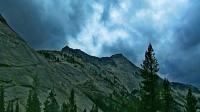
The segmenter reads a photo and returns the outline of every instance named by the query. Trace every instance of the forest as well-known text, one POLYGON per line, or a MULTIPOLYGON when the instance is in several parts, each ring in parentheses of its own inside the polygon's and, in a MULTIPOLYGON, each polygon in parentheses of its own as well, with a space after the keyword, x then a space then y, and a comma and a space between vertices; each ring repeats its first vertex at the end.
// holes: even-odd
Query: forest
MULTIPOLYGON (((130 95, 119 94, 114 91, 107 99, 107 105, 102 105, 99 103, 91 105, 91 109, 89 110, 84 109, 83 112, 102 112, 100 111, 107 112, 179 112, 180 110, 178 109, 180 105, 176 102, 172 94, 172 89, 170 83, 167 78, 166 78, 161 81, 160 82, 158 74, 159 70, 159 65, 154 52, 153 48, 150 43, 147 50, 145 53, 145 57, 143 62, 141 65, 140 75, 144 78, 143 79, 140 85, 139 93, 137 98, 129 98, 130 95), (113 95, 115 98, 122 99, 121 102, 113 103, 113 95)), ((25 107, 26 112, 79 112, 78 107, 76 103, 76 97, 75 93, 76 93, 75 89, 72 89, 69 99, 65 99, 62 104, 57 103, 56 93, 53 87, 47 95, 45 102, 41 102, 39 98, 38 91, 37 86, 38 88, 38 83, 37 83, 39 79, 36 76, 33 81, 33 88, 29 90, 25 107)), ((14 99, 9 101, 5 101, 6 92, 5 88, 3 84, 1 84, 0 89, 0 112, 21 112, 19 101, 21 99, 14 99)), ((198 106, 197 108, 198 101, 194 94, 192 93, 192 89, 189 88, 186 96, 185 97, 184 112, 197 112, 198 106)))

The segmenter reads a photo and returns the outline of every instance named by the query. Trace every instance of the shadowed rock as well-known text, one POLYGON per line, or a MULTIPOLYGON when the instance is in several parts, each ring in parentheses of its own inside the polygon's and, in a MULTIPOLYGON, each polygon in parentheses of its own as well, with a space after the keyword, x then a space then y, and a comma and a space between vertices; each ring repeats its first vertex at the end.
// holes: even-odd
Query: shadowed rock
MULTIPOLYGON (((0 18, 0 83, 4 84, 6 88, 6 101, 15 99, 19 99, 21 107, 25 107, 26 101, 28 95, 28 91, 33 87, 33 78, 37 76, 38 80, 38 93, 40 98, 43 103, 45 99, 49 90, 53 88, 57 95, 57 99, 60 104, 70 96, 70 92, 73 87, 77 98, 78 112, 82 112, 85 108, 90 111, 92 105, 100 102, 106 104, 105 100, 113 91, 123 93, 130 93, 138 89, 142 78, 138 73, 139 68, 136 66, 124 56, 121 54, 117 54, 110 57, 102 57, 102 58, 91 56, 78 49, 74 49, 67 47, 67 46, 60 51, 39 51, 37 52, 33 49, 23 40, 19 36, 19 35, 10 28, 5 20, 1 15, 0 18)), ((180 105, 183 106, 184 102, 184 96, 187 92, 188 86, 179 84, 172 83, 173 89, 173 94, 180 105)), ((200 93, 197 89, 193 87, 194 92, 197 97, 200 98, 200 93)), ((21 112, 25 112, 24 108, 22 108, 21 112)))
POLYGON ((0 14, 0 21, 5 24, 7 24, 7 23, 3 16, 0 14))

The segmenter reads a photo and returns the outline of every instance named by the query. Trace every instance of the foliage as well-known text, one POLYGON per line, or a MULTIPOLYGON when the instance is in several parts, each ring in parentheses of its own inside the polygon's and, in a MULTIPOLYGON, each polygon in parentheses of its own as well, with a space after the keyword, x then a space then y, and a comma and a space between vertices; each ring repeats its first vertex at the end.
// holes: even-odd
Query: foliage
POLYGON ((87 110, 85 108, 83 112, 87 112, 87 110))
POLYGON ((40 101, 38 97, 37 91, 38 83, 38 79, 36 75, 33 79, 33 89, 30 90, 29 93, 27 101, 26 110, 26 112, 41 112, 41 106, 40 108, 41 104, 40 101))
POLYGON ((19 112, 19 100, 17 99, 15 108, 15 112, 19 112))
POLYGON ((9 101, 8 104, 6 111, 7 112, 14 112, 13 105, 13 101, 9 101))
POLYGON ((97 105, 93 105, 91 111, 89 112, 98 112, 98 106, 97 105))
POLYGON ((174 110, 175 102, 171 93, 172 89, 171 91, 170 82, 166 79, 164 79, 163 84, 162 99, 162 112, 173 112, 174 110))
MULTIPOLYGON (((140 86, 140 90, 134 90, 131 94, 124 86, 120 85, 118 77, 114 76, 113 81, 107 77, 103 78, 114 87, 112 93, 108 95, 102 94, 95 87, 91 86, 89 87, 99 92, 97 94, 93 94, 93 96, 89 93, 85 92, 85 95, 90 96, 89 98, 95 103, 90 111, 91 112, 98 112, 100 109, 104 112, 177 112, 178 103, 174 100, 170 83, 167 79, 164 79, 163 83, 161 84, 162 80, 159 80, 157 74, 159 70, 157 59, 155 57, 154 51, 150 43, 145 54, 145 59, 144 59, 140 73, 143 78, 142 82, 140 86), (163 86, 158 85, 160 84, 163 86)), ((77 108, 75 97, 75 92, 73 88, 67 101, 63 103, 60 109, 59 105, 56 99, 56 95, 54 90, 50 91, 46 100, 44 103, 44 112, 77 112, 77 108)), ((38 96, 38 80, 37 76, 33 78, 33 88, 29 92, 25 108, 27 112, 41 112, 41 104, 38 96)), ((0 85, 0 112, 20 112, 19 99, 15 100, 10 100, 6 105, 7 107, 5 111, 4 91, 4 87, 0 85), (15 104, 15 108, 13 108, 13 104, 15 104)), ((186 97, 185 110, 187 112, 197 112, 197 100, 193 94, 190 88, 186 97)), ((82 111, 86 112, 86 108, 82 111)), ((48 54, 44 54, 47 56, 48 58, 48 54)))
POLYGON ((32 90, 29 91, 27 102, 26 105, 26 112, 32 112, 32 90))
POLYGON ((185 106, 186 112, 196 112, 197 110, 197 100, 193 94, 192 95, 192 90, 190 89, 188 89, 188 93, 186 97, 186 102, 185 106))
POLYGON ((141 74, 144 78, 144 79, 140 88, 140 94, 141 98, 139 110, 141 111, 139 112, 155 112, 159 110, 159 105, 161 104, 155 104, 151 102, 160 102, 159 99, 159 90, 157 86, 157 82, 158 78, 157 74, 158 70, 159 72, 158 63, 155 57, 154 51, 151 44, 149 44, 148 49, 145 54, 145 60, 143 62, 142 67, 141 74))
POLYGON ((5 105, 4 96, 5 98, 4 93, 4 88, 1 84, 0 89, 0 112, 5 112, 5 105))
POLYGON ((46 100, 44 104, 45 108, 44 106, 44 112, 59 112, 59 106, 55 97, 56 95, 54 91, 52 89, 49 93, 49 95, 46 100))
POLYGON ((69 97, 69 101, 70 111, 68 112, 77 112, 77 107, 75 103, 75 93, 73 89, 72 88, 70 99, 69 97))
POLYGON ((63 105, 62 103, 61 112, 68 112, 69 108, 67 104, 64 102, 63 105))

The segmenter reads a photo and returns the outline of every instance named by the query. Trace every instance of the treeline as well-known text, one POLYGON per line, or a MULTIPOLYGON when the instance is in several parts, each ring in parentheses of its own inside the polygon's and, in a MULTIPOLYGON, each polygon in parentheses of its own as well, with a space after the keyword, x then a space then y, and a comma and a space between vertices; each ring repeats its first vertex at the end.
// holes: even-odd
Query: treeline
POLYGON ((174 99, 172 94, 172 90, 170 84, 170 82, 166 79, 164 79, 164 81, 159 80, 158 73, 159 69, 159 65, 156 58, 155 59, 155 54, 151 44, 149 44, 148 48, 145 54, 145 58, 142 65, 141 66, 142 68, 140 72, 144 79, 140 87, 140 99, 138 108, 137 112, 175 112, 179 111, 188 112, 196 112, 197 110, 197 100, 193 94, 191 89, 188 90, 188 93, 185 99, 186 101, 184 110, 179 110, 178 107, 179 106, 175 100, 174 99))
MULTIPOLYGON (((142 69, 139 71, 143 79, 140 85, 139 93, 137 99, 133 99, 129 98, 129 99, 124 98, 125 95, 120 94, 115 91, 107 98, 106 102, 109 106, 104 109, 101 107, 105 104, 100 104, 97 106, 95 103, 89 111, 84 108, 83 112, 99 112, 98 106, 105 112, 197 112, 197 105, 198 101, 193 94, 191 89, 188 89, 188 93, 185 97, 185 104, 183 110, 180 110, 180 106, 184 106, 177 103, 172 93, 173 92, 169 81, 167 79, 161 80, 158 75, 159 69, 159 65, 156 58, 155 59, 155 54, 151 44, 150 44, 145 54, 145 58, 141 66, 142 69), (115 102, 120 101, 122 102, 115 102), (131 100, 132 101, 126 101, 131 100)), ((29 92, 27 99, 25 108, 26 112, 77 112, 78 106, 77 108, 75 97, 75 92, 72 88, 69 99, 63 102, 62 105, 58 104, 56 97, 56 93, 55 93, 54 89, 50 90, 50 91, 44 103, 42 104, 38 96, 38 80, 36 76, 33 80, 33 88, 29 92)), ((4 87, 0 85, 0 112, 21 112, 19 104, 19 99, 12 100, 5 103, 5 98, 4 87)))
MULTIPOLYGON (((30 88, 28 95, 25 108, 25 112, 77 112, 77 107, 75 97, 75 92, 73 88, 71 91, 70 96, 68 100, 64 101, 62 105, 60 106, 57 101, 56 97, 56 93, 55 93, 54 89, 50 90, 46 99, 44 103, 42 104, 39 98, 38 91, 38 87, 39 87, 38 83, 39 79, 38 79, 37 75, 33 77, 33 86, 31 90, 30 88)), ((7 105, 5 102, 4 96, 5 97, 4 87, 1 84, 0 89, 0 112, 21 112, 21 110, 19 104, 19 99, 16 99, 8 101, 7 105)), ((99 109, 98 109, 97 105, 94 104, 89 112, 98 112, 99 109)), ((87 110, 85 108, 83 112, 87 112, 87 110)))
MULTIPOLYGON (((37 91, 36 89, 31 89, 29 92, 26 104, 25 111, 28 112, 77 112, 77 107, 75 99, 75 93, 73 89, 71 92, 71 94, 69 99, 60 106, 59 105, 56 99, 56 95, 54 90, 51 90, 48 95, 48 96, 43 104, 44 108, 42 108, 42 105, 38 96, 37 91)), ((19 100, 14 100, 8 101, 7 106, 4 99, 4 96, 5 98, 3 86, 1 86, 0 89, 0 112, 21 112, 19 104, 19 100)), ((88 112, 98 112, 99 109, 98 109, 97 105, 94 104, 92 107, 93 108, 89 111, 88 112)), ((83 112, 87 112, 87 110, 85 109, 84 108, 83 112)))

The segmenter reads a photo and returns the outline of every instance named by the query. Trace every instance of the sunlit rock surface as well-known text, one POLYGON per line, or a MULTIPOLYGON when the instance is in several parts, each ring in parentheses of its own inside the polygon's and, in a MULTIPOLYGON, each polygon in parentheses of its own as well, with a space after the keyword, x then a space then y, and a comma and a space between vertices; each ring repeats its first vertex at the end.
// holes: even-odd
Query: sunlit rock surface
MULTIPOLYGON (((41 102, 44 102, 48 94, 47 94, 50 89, 54 89, 57 95, 57 99, 60 104, 63 103, 64 99, 69 98, 69 95, 72 88, 75 89, 76 96, 76 100, 78 107, 78 111, 83 111, 84 107, 85 109, 90 110, 92 105, 96 104, 103 110, 102 106, 98 102, 105 103, 104 98, 108 97, 113 91, 117 91, 123 93, 132 93, 137 94, 142 77, 138 74, 139 68, 136 66, 125 57, 121 54, 112 55, 111 57, 104 57, 100 58, 89 55, 85 53, 78 49, 72 49, 67 46, 60 51, 49 51, 45 50, 41 51, 36 51, 29 47, 25 41, 20 38, 18 34, 15 32, 8 26, 6 21, 0 15, 0 82, 4 85, 6 94, 6 101, 15 99, 19 99, 22 112, 24 112, 26 101, 28 95, 28 91, 33 87, 33 78, 37 77, 39 79, 38 84, 38 90, 41 102)), ((173 94, 175 98, 181 109, 184 104, 184 96, 186 93, 188 88, 191 87, 198 98, 200 98, 200 91, 196 88, 191 86, 178 83, 171 83, 173 90, 173 94)))

